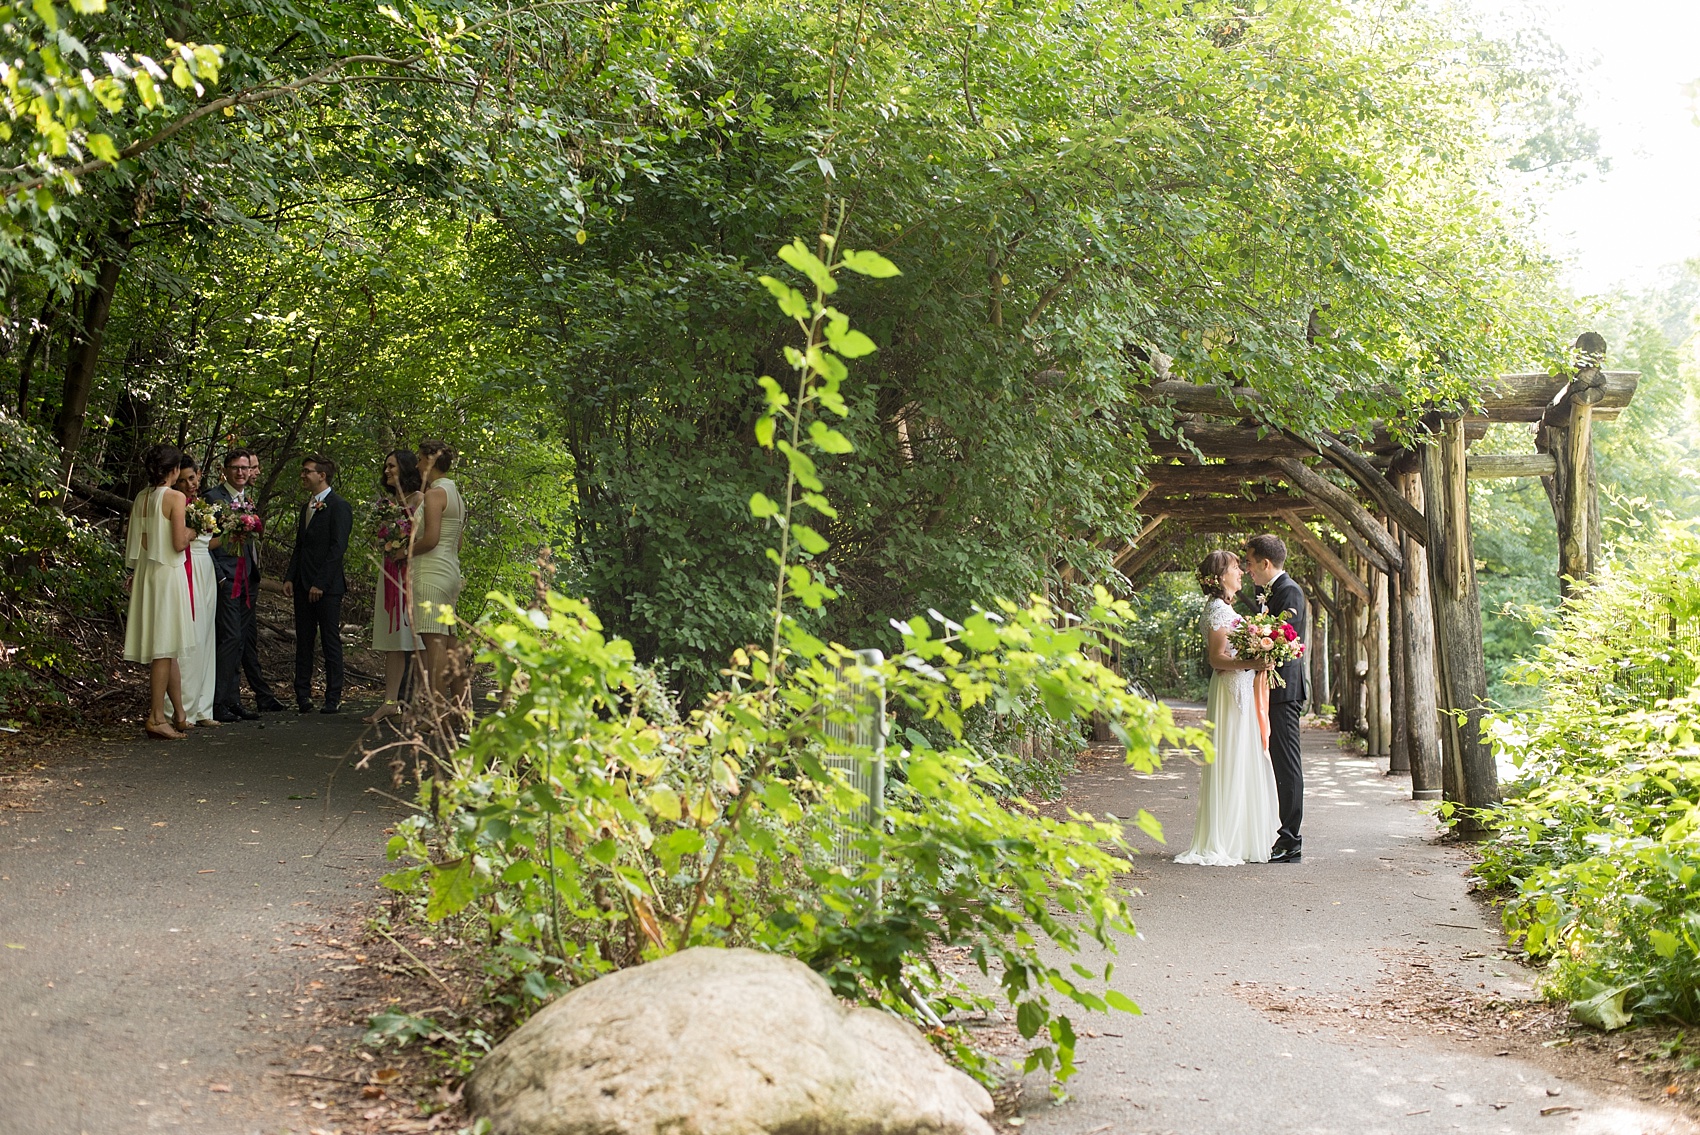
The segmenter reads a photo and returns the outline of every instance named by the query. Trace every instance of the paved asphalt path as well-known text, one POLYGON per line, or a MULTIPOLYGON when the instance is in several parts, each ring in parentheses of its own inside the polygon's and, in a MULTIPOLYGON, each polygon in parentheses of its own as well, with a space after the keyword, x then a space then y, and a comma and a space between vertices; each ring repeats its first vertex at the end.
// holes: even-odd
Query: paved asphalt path
POLYGON ((286 714, 196 732, 184 743, 93 743, 80 755, 29 774, 34 782, 8 800, 34 810, 0 809, 0 1135, 116 1135, 160 1129, 240 1135, 300 1127, 286 1122, 278 1070, 295 1047, 307 1042, 314 992, 306 982, 324 964, 296 931, 371 895, 382 867, 383 832, 401 808, 363 790, 389 787, 387 773, 357 771, 344 758, 361 730, 357 717, 286 714))
POLYGON ((1144 1016, 1096 1017, 1084 1026, 1102 1034, 1081 1039, 1071 1101, 1055 1107, 1036 1078, 1025 1094, 1023 1135, 1115 1135, 1170 1132, 1188 1135, 1415 1135, 1419 1133, 1646 1135, 1695 1131, 1684 1119, 1625 1099, 1606 1098, 1514 1057, 1497 1058, 1422 1032, 1301 1013, 1269 1013, 1254 1007, 1253 988, 1291 1005, 1374 995, 1394 954, 1432 957, 1436 981, 1529 998, 1531 974, 1494 956, 1501 944, 1490 915, 1466 894, 1465 853, 1434 843, 1436 828, 1408 798, 1409 781, 1384 775, 1384 765, 1340 751, 1333 732, 1306 730, 1305 860, 1300 864, 1213 868, 1175 864, 1172 857, 1189 845, 1199 777, 1197 766, 1179 759, 1154 776, 1137 776, 1116 762, 1094 761, 1069 781, 1068 805, 1127 817, 1143 806, 1163 822, 1167 846, 1143 840, 1134 906, 1142 939, 1121 949, 1114 983, 1142 1006, 1144 1016), (1580 1109, 1543 1117, 1539 1111, 1562 1104, 1580 1109))

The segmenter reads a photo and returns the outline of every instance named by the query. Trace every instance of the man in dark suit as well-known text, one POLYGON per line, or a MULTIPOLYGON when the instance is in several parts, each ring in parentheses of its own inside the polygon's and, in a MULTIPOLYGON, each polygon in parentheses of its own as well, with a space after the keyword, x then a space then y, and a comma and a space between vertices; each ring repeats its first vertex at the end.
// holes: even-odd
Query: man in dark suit
MULTIPOLYGON (((256 603, 260 577, 257 541, 252 538, 239 542, 227 536, 211 553, 217 579, 215 690, 213 710, 216 721, 227 722, 257 718, 260 712, 280 712, 284 707, 272 692, 262 670, 257 647, 256 603), (240 679, 244 673, 254 694, 257 712, 248 710, 241 702, 240 679)), ((221 505, 250 502, 249 490, 260 467, 254 450, 239 447, 225 454, 221 483, 204 492, 203 499, 221 505)))
POLYGON ((336 462, 318 454, 303 460, 301 482, 309 497, 297 520, 295 545, 285 578, 284 589, 294 600, 296 644, 295 689, 298 711, 312 712, 311 691, 315 636, 321 643, 325 670, 325 698, 321 713, 339 713, 344 675, 339 615, 346 590, 344 562, 352 527, 352 507, 330 487, 336 475, 336 462))
MULTIPOLYGON (((1302 857, 1303 780, 1300 721, 1307 692, 1305 660, 1299 659, 1278 668, 1285 686, 1271 685, 1269 692, 1269 750, 1277 788, 1280 825, 1270 862, 1298 863, 1302 857)), ((1303 641, 1307 603, 1301 586, 1283 571, 1288 552, 1282 539, 1270 533, 1253 536, 1246 545, 1246 568, 1256 588, 1260 609, 1271 614, 1289 613, 1287 617, 1303 641)))

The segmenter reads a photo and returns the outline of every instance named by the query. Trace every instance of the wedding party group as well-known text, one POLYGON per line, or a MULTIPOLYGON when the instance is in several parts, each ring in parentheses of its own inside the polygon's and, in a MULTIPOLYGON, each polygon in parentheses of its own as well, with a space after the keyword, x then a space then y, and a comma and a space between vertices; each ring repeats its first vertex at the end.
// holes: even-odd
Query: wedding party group
MULTIPOLYGON (((197 462, 175 446, 155 445, 142 456, 148 484, 132 502, 125 557, 132 574, 123 657, 150 666, 150 702, 144 730, 149 738, 181 741, 192 727, 211 727, 285 710, 264 675, 258 648, 256 609, 262 582, 258 541, 267 529, 254 488, 262 466, 254 450, 236 447, 224 455, 219 483, 207 488, 197 462), (240 681, 244 676, 255 700, 252 711, 243 704, 240 681)), ((457 453, 443 441, 424 440, 416 451, 399 449, 385 455, 369 553, 376 576, 371 646, 385 655, 385 700, 367 720, 374 723, 399 711, 408 695, 447 688, 454 608, 463 583, 458 556, 467 513, 459 489, 448 475, 457 453)), ((354 508, 336 489, 338 464, 316 453, 301 460, 300 480, 306 499, 294 517, 294 542, 279 589, 293 602, 296 653, 293 686, 298 712, 314 712, 312 696, 316 659, 323 662, 321 714, 341 713, 345 674, 341 614, 347 587, 345 565, 354 533, 354 508)))
POLYGON ((1244 559, 1226 549, 1209 552, 1196 571, 1206 601, 1200 624, 1211 673, 1205 714, 1216 755, 1203 769, 1192 844, 1175 862, 1209 866, 1235 866, 1247 863, 1298 863, 1302 860, 1303 776, 1300 756, 1302 711, 1307 694, 1304 635, 1306 600, 1302 587, 1284 571, 1288 551, 1280 537, 1262 533, 1247 540, 1244 559), (1253 585, 1252 611, 1242 616, 1233 605, 1248 574, 1253 585))

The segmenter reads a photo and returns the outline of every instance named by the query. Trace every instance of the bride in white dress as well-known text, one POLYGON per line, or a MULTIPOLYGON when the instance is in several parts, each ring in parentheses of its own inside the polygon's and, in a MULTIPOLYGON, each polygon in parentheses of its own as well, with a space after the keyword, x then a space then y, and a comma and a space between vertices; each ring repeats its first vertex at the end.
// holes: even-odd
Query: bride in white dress
POLYGON ((1215 748, 1215 759, 1202 770, 1198 808, 1191 847, 1175 859, 1176 863, 1231 867, 1248 862, 1267 862, 1279 825, 1277 789, 1258 714, 1254 671, 1267 667, 1238 660, 1227 638, 1238 617, 1226 600, 1240 590, 1242 571, 1237 556, 1219 549, 1206 556, 1197 575, 1207 599, 1201 623, 1212 673, 1208 691, 1207 720, 1215 748))

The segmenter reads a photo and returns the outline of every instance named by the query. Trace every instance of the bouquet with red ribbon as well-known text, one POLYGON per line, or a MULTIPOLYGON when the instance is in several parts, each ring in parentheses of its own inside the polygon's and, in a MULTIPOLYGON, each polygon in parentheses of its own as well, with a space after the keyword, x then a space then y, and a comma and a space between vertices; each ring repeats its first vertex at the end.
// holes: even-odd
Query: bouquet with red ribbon
POLYGON ((218 519, 219 530, 240 543, 250 537, 263 535, 263 521, 255 506, 247 502, 232 501, 220 506, 218 519))
POLYGON ((1289 620, 1293 612, 1285 609, 1279 615, 1259 614, 1239 619, 1230 630, 1228 640, 1241 660, 1257 662, 1270 662, 1274 668, 1268 673, 1274 685, 1283 687, 1287 684, 1278 671, 1281 665, 1302 658, 1305 646, 1298 641, 1298 633, 1289 620))
POLYGON ((413 515, 402 503, 391 498, 383 498, 375 503, 375 531, 377 541, 386 560, 406 559, 412 540, 413 528, 413 515))

